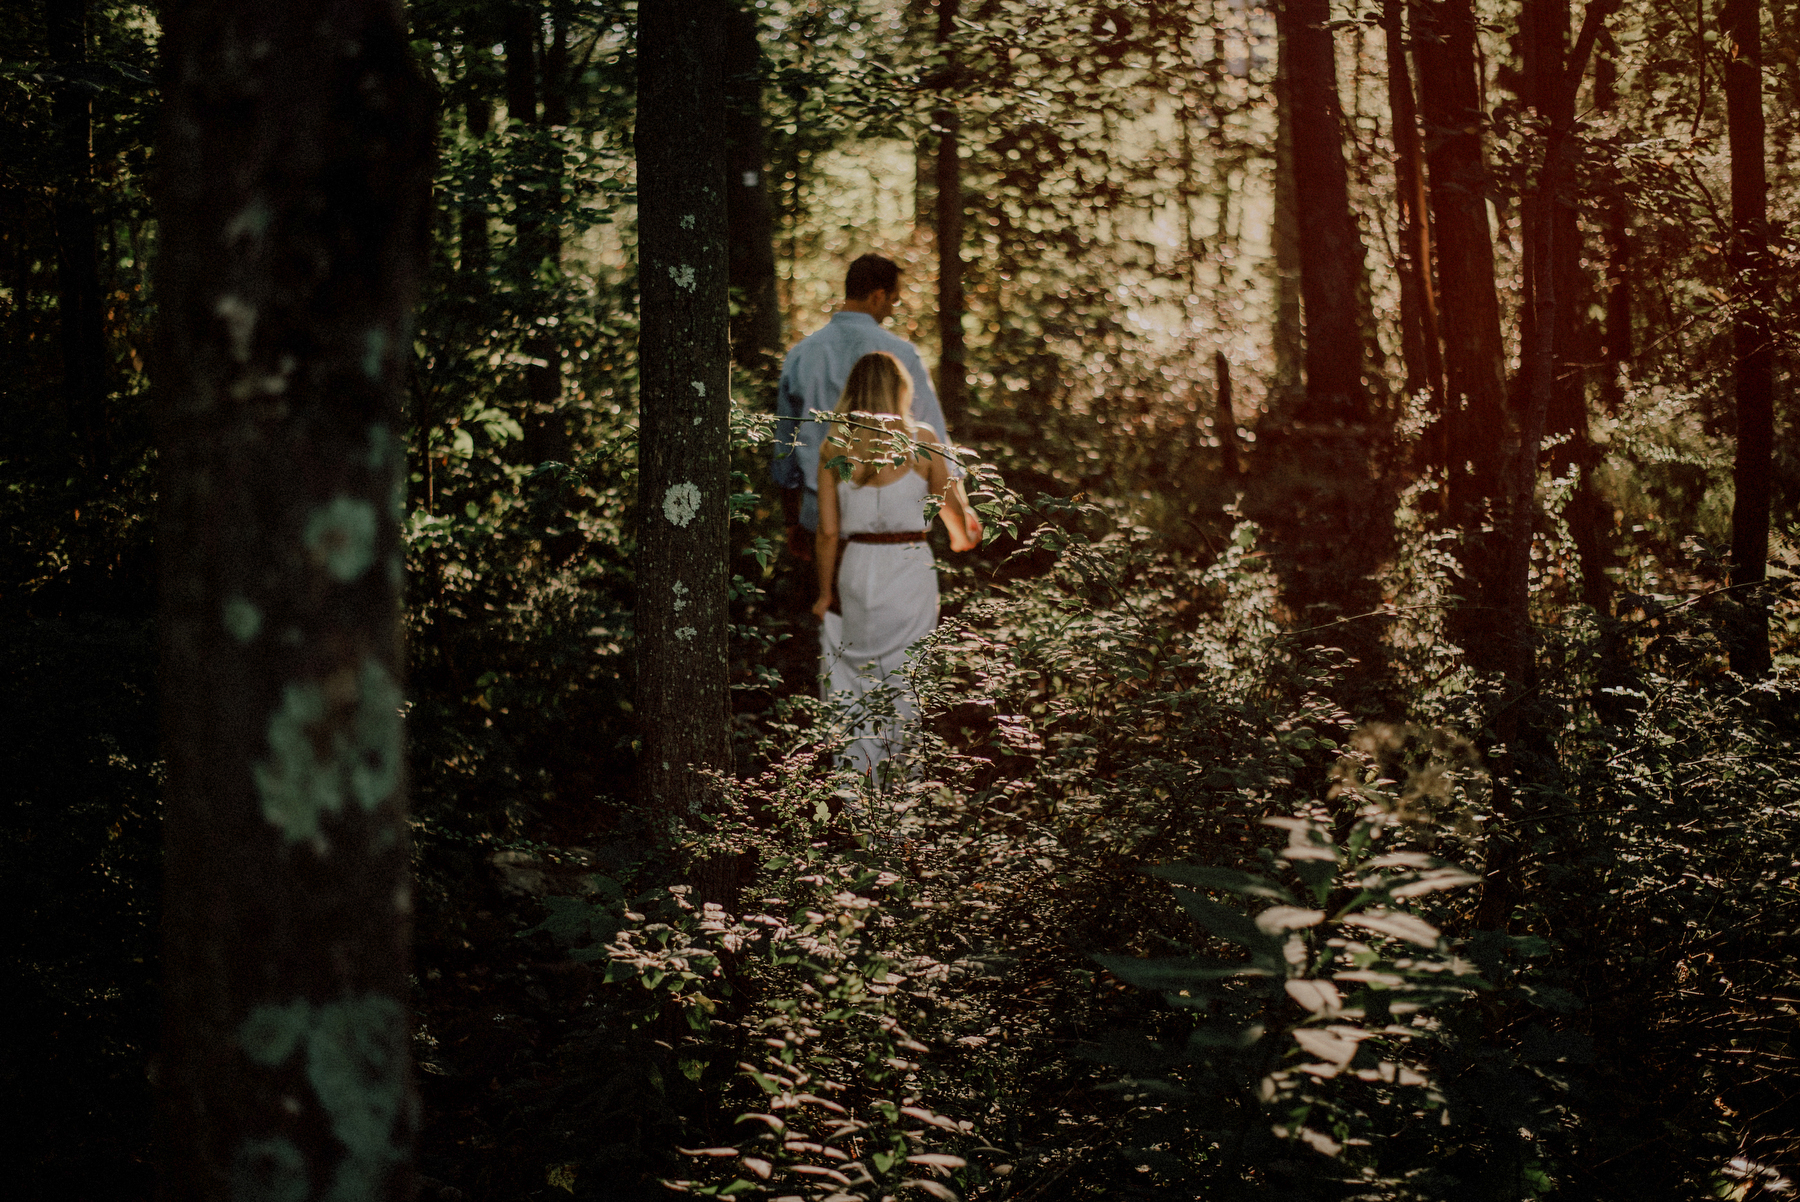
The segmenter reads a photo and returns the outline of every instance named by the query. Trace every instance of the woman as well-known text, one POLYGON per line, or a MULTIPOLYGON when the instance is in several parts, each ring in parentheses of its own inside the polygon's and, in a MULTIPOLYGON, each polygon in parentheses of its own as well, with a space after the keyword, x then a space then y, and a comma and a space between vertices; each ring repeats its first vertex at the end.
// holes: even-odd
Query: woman
POLYGON ((874 780, 877 765, 902 750, 905 726, 917 713, 905 673, 911 645, 931 631, 937 621, 938 589, 932 553, 926 541, 925 499, 936 496, 953 551, 978 547, 982 530, 957 481, 950 479, 945 448, 934 441, 934 432, 911 418, 912 386, 907 372, 893 355, 875 351, 856 361, 834 413, 832 433, 819 451, 818 596, 813 612, 821 619, 837 602, 843 614, 841 643, 824 655, 827 696, 842 697, 858 735, 840 758, 874 780))

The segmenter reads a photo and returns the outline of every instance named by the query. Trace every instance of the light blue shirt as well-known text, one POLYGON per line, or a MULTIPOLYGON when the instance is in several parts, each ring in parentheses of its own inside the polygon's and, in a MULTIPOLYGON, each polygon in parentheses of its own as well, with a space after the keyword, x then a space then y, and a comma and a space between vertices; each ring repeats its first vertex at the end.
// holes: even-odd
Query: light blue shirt
MULTIPOLYGON (((829 323, 797 344, 787 355, 778 389, 776 447, 771 476, 776 486, 809 489, 801 517, 803 527, 817 529, 816 491, 819 451, 831 428, 828 422, 806 419, 816 412, 831 413, 835 408, 853 365, 864 355, 878 350, 894 354, 913 381, 912 417, 932 428, 941 444, 950 446, 941 406, 917 349, 907 340, 887 330, 869 314, 843 310, 834 314, 829 323)), ((962 476, 961 469, 951 463, 952 475, 962 476)))

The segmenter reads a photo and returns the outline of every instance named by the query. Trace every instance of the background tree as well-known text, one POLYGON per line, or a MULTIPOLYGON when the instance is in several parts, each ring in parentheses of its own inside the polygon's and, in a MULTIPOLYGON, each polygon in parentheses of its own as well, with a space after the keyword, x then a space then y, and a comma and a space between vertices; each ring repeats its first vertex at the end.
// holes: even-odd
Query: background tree
POLYGON ((1477 66, 1475 16, 1469 0, 1421 0, 1414 9, 1413 35, 1420 88, 1420 116, 1425 128, 1446 376, 1444 423, 1446 512, 1453 527, 1463 532, 1465 551, 1462 585, 1466 593, 1461 637, 1474 662, 1491 671, 1499 668, 1506 643, 1493 624, 1498 613, 1498 583, 1485 573, 1498 559, 1483 543, 1482 529, 1500 489, 1500 455, 1505 433, 1504 365, 1492 235, 1487 213, 1488 179, 1484 150, 1485 110, 1477 66))
POLYGON ((49 1, 44 7, 50 54, 59 79, 56 85, 53 117, 59 149, 59 181, 55 205, 58 306, 61 330, 64 395, 87 469, 96 479, 108 471, 106 396, 107 354, 102 321, 102 305, 92 188, 91 84, 87 78, 88 0, 49 1))
MULTIPOLYGON (((639 17, 637 127, 640 271, 637 608, 635 629, 639 731, 639 802, 679 823, 714 808, 721 792, 707 774, 731 770, 726 632, 727 532, 730 485, 728 454, 729 374, 727 236, 722 63, 726 14, 723 0, 684 5, 648 5, 639 17)), ((724 882, 703 878, 702 889, 717 895, 724 882)))
POLYGON ((431 100, 410 56, 399 4, 267 6, 196 2, 177 13, 169 34, 160 216, 164 355, 160 388, 162 696, 168 776, 165 833, 165 1036, 159 1079, 165 1111, 164 1188, 169 1197, 410 1197, 410 1159, 417 1118, 410 1068, 407 982, 412 904, 405 805, 399 617, 404 449, 400 406, 427 229, 431 100))
POLYGON ((937 272, 937 321, 939 360, 935 381, 947 423, 953 431, 964 422, 967 412, 967 354, 963 324, 966 305, 963 255, 964 237, 964 186, 961 159, 961 121, 954 97, 960 78, 957 27, 961 0, 936 0, 935 54, 943 60, 933 85, 940 94, 938 106, 931 111, 931 123, 936 136, 934 188, 935 205, 934 238, 937 272))
POLYGON ((764 134, 764 65, 755 10, 741 4, 731 4, 727 11, 725 78, 726 100, 728 217, 730 232, 730 283, 739 312, 732 324, 733 359, 740 365, 756 368, 767 377, 778 371, 783 349, 774 246, 774 213, 770 198, 764 134))
POLYGON ((1760 4, 1753 0, 1728 0, 1721 13, 1726 37, 1724 73, 1730 158, 1730 263, 1737 293, 1732 328, 1736 445, 1733 470, 1730 583, 1743 591, 1733 600, 1738 613, 1730 642, 1730 660, 1733 671, 1752 680, 1769 672, 1770 660, 1766 601, 1757 590, 1766 577, 1773 477, 1774 409, 1774 358, 1770 325, 1774 296, 1773 274, 1770 270, 1762 87, 1763 65, 1760 4))

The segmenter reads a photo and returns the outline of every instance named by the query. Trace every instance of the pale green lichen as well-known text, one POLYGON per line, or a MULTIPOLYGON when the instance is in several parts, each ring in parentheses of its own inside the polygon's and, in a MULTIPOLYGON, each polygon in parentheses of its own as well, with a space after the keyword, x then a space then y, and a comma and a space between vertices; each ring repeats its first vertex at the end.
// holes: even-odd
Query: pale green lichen
POLYGON ((251 355, 253 333, 257 317, 257 310, 235 294, 226 294, 215 303, 214 312, 225 324, 233 359, 241 363, 248 362, 251 355))
POLYGON ((664 515, 672 524, 685 528, 699 511, 702 498, 699 488, 691 482, 681 482, 670 486, 666 491, 662 506, 664 515))
POLYGON ((263 1005, 254 1010, 239 1029, 239 1046, 251 1061, 265 1067, 275 1067, 289 1058, 310 1033, 313 1018, 311 1005, 306 999, 297 999, 283 1006, 263 1005))
POLYGON ((379 522, 375 507, 364 499, 346 496, 339 496, 311 513, 303 533, 303 541, 309 552, 337 580, 348 583, 358 578, 374 563, 379 522))
MULTIPOLYGON (((404 1135, 413 1123, 406 1089, 407 1033, 405 1010, 395 998, 378 994, 362 994, 315 1006, 301 998, 287 1004, 257 1007, 239 1030, 239 1045, 256 1064, 276 1068, 304 1046, 306 1077, 336 1139, 347 1149, 326 1198, 339 1202, 360 1202, 378 1195, 389 1172, 405 1159, 404 1135)), ((256 1147, 252 1167, 280 1166, 279 1151, 256 1147)))
POLYGON ((349 782, 352 795, 365 811, 373 811, 399 787, 402 762, 403 721, 400 712, 404 697, 400 686, 378 661, 366 659, 359 675, 359 704, 355 719, 356 743, 352 756, 349 782))
POLYGON ((288 842, 310 841, 322 845, 321 818, 341 812, 346 794, 371 813, 399 787, 402 769, 403 691, 382 664, 366 658, 357 676, 357 704, 348 729, 332 732, 327 755, 321 757, 314 727, 327 717, 325 691, 312 682, 291 683, 284 688, 281 705, 270 719, 268 730, 269 757, 253 766, 253 774, 265 819, 279 828, 288 842))
POLYGON ((386 331, 374 326, 365 331, 362 370, 371 381, 380 379, 389 341, 386 331))
POLYGON ((249 1139, 239 1146, 232 1158, 230 1195, 234 1202, 304 1202, 311 1192, 304 1156, 292 1142, 284 1138, 249 1139))
POLYGON ((226 245, 232 245, 246 236, 259 240, 263 237, 271 221, 272 214, 268 206, 259 198, 255 198, 234 216, 227 224, 224 234, 226 245))
POLYGON ((265 819, 280 829, 288 842, 318 839, 320 814, 338 812, 343 805, 338 768, 333 758, 319 760, 309 728, 325 717, 326 707, 323 693, 315 683, 291 683, 284 687, 281 705, 271 717, 268 728, 269 757, 252 768, 265 819))
POLYGON ((226 599, 222 606, 222 620, 225 628, 239 644, 247 644, 256 638, 262 627, 262 613, 254 603, 241 595, 235 594, 226 599))

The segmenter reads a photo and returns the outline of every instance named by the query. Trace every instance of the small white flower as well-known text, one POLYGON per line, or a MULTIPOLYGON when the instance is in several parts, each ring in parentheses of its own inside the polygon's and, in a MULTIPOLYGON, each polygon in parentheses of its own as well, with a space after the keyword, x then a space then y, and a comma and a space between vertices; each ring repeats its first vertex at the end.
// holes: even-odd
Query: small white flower
POLYGON ((671 266, 667 269, 674 284, 691 292, 695 291, 696 287, 695 279, 696 275, 695 270, 692 266, 683 265, 679 266, 671 266))
POLYGON ((699 511, 701 500, 701 492, 693 482, 680 482, 669 487, 663 500, 663 511, 666 518, 679 527, 685 528, 699 511))

